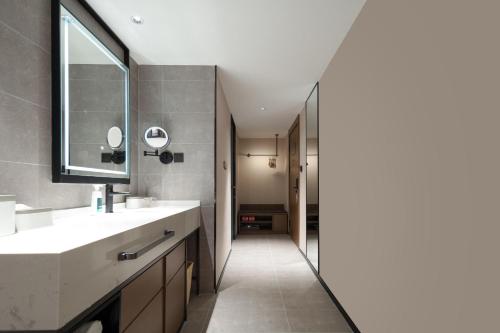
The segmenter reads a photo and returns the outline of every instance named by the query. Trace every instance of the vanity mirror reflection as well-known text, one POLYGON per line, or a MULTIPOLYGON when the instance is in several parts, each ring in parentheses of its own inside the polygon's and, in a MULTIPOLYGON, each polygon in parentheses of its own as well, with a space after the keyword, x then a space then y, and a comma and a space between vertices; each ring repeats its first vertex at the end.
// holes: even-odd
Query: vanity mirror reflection
POLYGON ((79 1, 62 0, 53 2, 53 66, 53 182, 112 183, 130 183, 129 84, 128 50, 124 45, 85 2, 79 1))
POLYGON ((306 167, 306 233, 306 255, 312 266, 319 271, 319 205, 319 163, 318 118, 318 84, 316 84, 306 103, 306 156, 307 160, 306 167))

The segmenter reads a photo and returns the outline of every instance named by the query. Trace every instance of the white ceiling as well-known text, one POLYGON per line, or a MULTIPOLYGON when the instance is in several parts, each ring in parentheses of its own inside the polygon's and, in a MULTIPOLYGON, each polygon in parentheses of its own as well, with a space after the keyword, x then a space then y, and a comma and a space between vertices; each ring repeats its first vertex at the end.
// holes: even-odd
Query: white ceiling
POLYGON ((218 65, 219 74, 226 97, 241 137, 272 137, 273 133, 285 134, 304 103, 315 83, 320 77, 350 28, 366 0, 141 0, 87 0, 93 7, 128 46, 134 59, 140 64, 201 65, 218 65), (144 25, 132 24, 130 18, 133 14, 144 17, 144 25))

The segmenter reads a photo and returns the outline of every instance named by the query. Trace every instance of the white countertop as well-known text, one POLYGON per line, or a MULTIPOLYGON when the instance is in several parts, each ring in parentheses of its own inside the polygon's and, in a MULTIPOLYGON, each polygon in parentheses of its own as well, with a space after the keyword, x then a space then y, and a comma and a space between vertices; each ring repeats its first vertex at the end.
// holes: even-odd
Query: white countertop
POLYGON ((24 231, 8 236, 0 237, 0 266, 2 270, 0 277, 0 330, 57 330, 112 291, 154 260, 163 255, 176 244, 195 231, 200 225, 200 201, 156 201, 153 208, 135 209, 125 209, 123 204, 114 205, 115 213, 92 215, 90 208, 67 209, 53 212, 54 224, 50 226, 24 231), (118 252, 144 246, 161 237, 165 230, 173 231, 174 236, 151 249, 135 260, 125 261, 118 261, 118 252))
POLYGON ((61 253, 72 250, 145 225, 200 206, 200 201, 159 201, 154 203, 156 207, 139 209, 126 209, 123 204, 115 204, 114 208, 115 212, 110 214, 93 214, 89 208, 68 209, 54 212, 54 225, 20 232, 8 236, 0 237, 0 254, 38 254, 61 253))

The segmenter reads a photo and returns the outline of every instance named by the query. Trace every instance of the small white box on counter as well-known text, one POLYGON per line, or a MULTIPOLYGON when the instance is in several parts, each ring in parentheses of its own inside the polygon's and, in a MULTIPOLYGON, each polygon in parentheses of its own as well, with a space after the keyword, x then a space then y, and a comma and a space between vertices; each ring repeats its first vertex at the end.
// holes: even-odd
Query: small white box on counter
POLYGON ((15 195, 0 195, 0 236, 3 236, 12 234, 16 232, 15 225, 15 211, 16 199, 15 195))
POLYGON ((52 225, 53 223, 52 208, 43 208, 41 209, 31 209, 17 210, 15 217, 15 225, 18 232, 47 226, 52 225))

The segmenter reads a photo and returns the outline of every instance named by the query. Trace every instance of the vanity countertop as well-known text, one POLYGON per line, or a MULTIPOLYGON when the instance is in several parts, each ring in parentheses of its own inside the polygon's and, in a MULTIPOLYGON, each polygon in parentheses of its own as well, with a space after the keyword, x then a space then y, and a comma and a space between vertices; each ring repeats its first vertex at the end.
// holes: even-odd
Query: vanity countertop
POLYGON ((20 232, 0 238, 0 255, 5 254, 47 254, 51 253, 58 254, 72 250, 113 236, 186 211, 200 206, 199 201, 156 201, 154 207, 137 209, 126 209, 123 204, 115 204, 114 213, 110 214, 93 214, 89 208, 82 208, 54 211, 54 225, 20 232))
POLYGON ((53 331, 59 329, 151 263, 193 232, 200 226, 200 201, 158 201, 153 208, 135 209, 127 209, 122 205, 115 205, 115 213, 92 215, 90 208, 71 209, 60 211, 54 211, 54 225, 21 232, 10 236, 0 237, 0 265, 2 272, 0 276, 0 330, 42 330, 53 331), (165 230, 174 231, 174 236, 156 246, 135 260, 119 261, 117 256, 121 252, 144 247, 163 236, 165 230))

